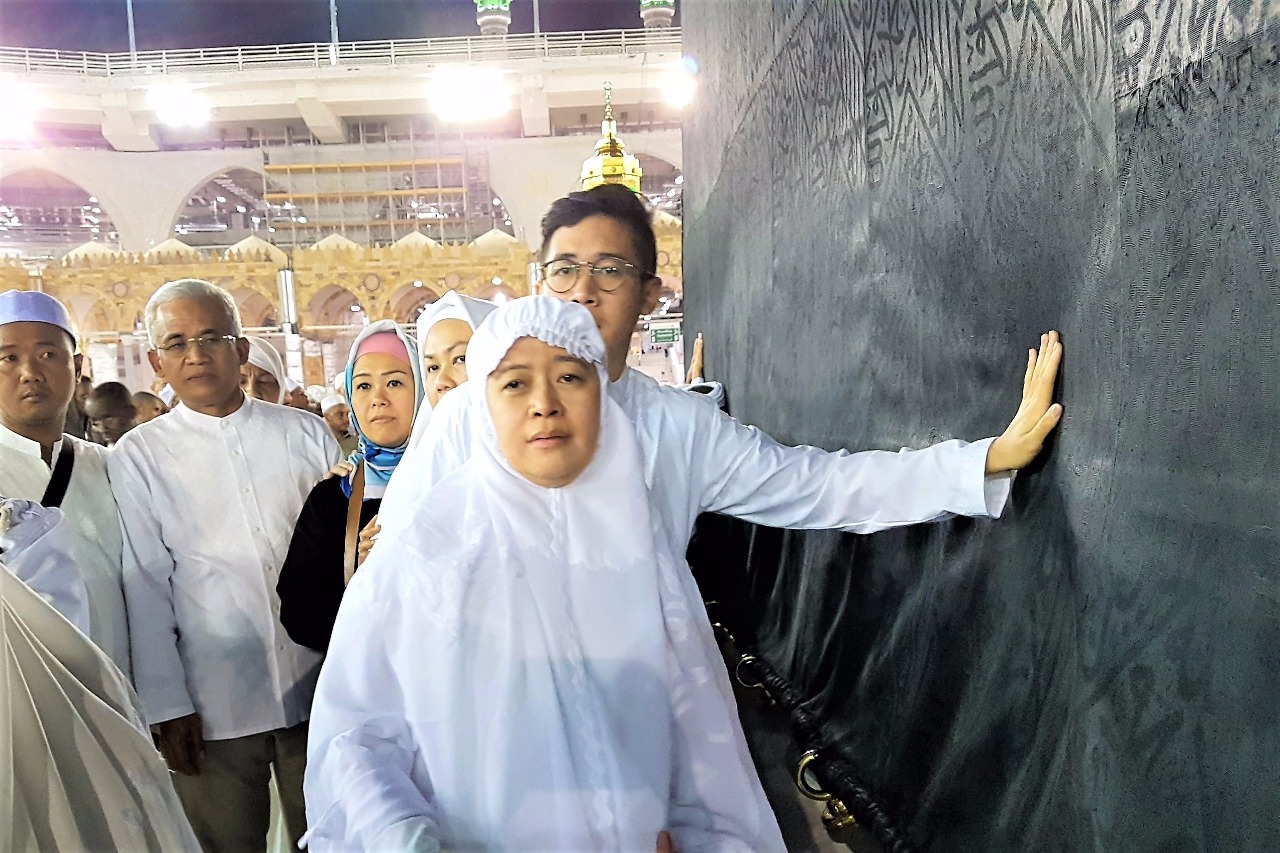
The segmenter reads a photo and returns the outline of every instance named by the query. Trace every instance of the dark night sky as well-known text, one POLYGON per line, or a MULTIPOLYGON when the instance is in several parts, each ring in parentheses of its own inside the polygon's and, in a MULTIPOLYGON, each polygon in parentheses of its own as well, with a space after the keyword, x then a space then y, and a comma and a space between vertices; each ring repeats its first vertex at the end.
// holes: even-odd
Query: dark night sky
MULTIPOLYGON (((329 41, 329 0, 133 0, 138 50, 329 41)), ((0 45, 111 52, 128 50, 126 0, 0 0, 0 45)), ((339 35, 342 41, 477 35, 474 0, 338 0, 339 35)), ((541 24, 544 31, 624 29, 640 28, 639 0, 541 0, 541 24)), ((511 33, 532 32, 533 0, 513 0, 511 33)))

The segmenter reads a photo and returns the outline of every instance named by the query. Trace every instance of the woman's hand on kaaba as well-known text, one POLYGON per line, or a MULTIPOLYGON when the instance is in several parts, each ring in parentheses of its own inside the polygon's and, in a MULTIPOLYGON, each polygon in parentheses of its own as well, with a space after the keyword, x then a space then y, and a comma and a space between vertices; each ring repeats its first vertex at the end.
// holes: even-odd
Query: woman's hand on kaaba
POLYGON ((1063 412, 1062 404, 1052 402, 1052 398, 1063 349, 1058 333, 1051 331, 1041 336, 1040 350, 1029 349, 1021 406, 1008 427, 990 446, 987 457, 986 474, 994 474, 1024 468, 1038 455, 1048 435, 1060 422, 1063 412))

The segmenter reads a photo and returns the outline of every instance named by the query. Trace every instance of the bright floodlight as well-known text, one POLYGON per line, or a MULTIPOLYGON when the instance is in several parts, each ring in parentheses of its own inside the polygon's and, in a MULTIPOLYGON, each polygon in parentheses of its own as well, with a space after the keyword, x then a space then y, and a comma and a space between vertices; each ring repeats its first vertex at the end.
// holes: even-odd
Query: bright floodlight
POLYGON ((695 97, 697 85, 694 76, 683 69, 679 69, 671 72, 663 85, 663 97, 666 103, 677 109, 682 109, 690 104, 695 97))
POLYGON ((39 110, 39 106, 34 92, 30 87, 22 83, 7 79, 0 79, 0 139, 9 140, 25 140, 32 136, 34 131, 34 123, 39 110))
POLYGON ((450 122, 473 122, 493 119, 503 115, 511 109, 513 93, 512 87, 506 76, 500 69, 468 66, 447 66, 439 68, 433 76, 428 93, 431 109, 442 120, 450 122))
POLYGON ((182 85, 160 85, 151 87, 147 93, 147 104, 161 123, 171 127, 199 127, 207 124, 211 116, 211 106, 207 98, 182 85))
POLYGON ((696 78, 698 71, 698 64, 692 56, 685 56, 669 71, 662 85, 664 101, 679 110, 691 103, 696 94, 697 85, 696 78))

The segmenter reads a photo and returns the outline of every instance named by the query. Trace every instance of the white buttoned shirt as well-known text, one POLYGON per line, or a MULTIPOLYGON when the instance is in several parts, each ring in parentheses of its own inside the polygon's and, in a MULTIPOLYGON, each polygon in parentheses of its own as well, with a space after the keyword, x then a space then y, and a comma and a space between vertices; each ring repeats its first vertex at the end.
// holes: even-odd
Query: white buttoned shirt
POLYGON ((291 641, 281 625, 276 584, 300 510, 311 489, 340 458, 340 450, 324 420, 308 412, 247 398, 236 412, 220 418, 197 413, 182 406, 127 433, 110 453, 110 472, 125 531, 124 583, 132 641, 135 682, 149 723, 154 724, 199 711, 207 740, 230 739, 292 726, 307 719, 321 656, 291 641))
MULTIPOLYGON (((62 442, 70 442, 74 450, 74 462, 71 479, 60 507, 66 516, 70 551, 84 583, 88 608, 88 635, 127 675, 130 671, 130 649, 122 581, 122 542, 119 517, 108 479, 107 448, 65 434, 54 446, 52 459, 57 460, 62 442)), ((0 496, 39 502, 52 477, 51 467, 42 460, 40 444, 0 425, 0 496)))

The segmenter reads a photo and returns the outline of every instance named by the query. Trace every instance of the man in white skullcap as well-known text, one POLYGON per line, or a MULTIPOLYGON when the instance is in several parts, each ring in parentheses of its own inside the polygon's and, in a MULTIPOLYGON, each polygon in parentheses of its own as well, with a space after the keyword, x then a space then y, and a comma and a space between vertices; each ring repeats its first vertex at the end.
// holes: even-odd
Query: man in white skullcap
POLYGON ((352 434, 350 430, 350 408, 345 398, 339 394, 330 394, 322 399, 320 406, 322 416, 342 449, 345 458, 354 452, 358 443, 358 437, 352 434))
POLYGON ((107 475, 107 448, 64 434, 65 415, 82 367, 68 313, 58 300, 42 292, 10 291, 0 294, 0 496, 61 508, 67 517, 72 554, 81 573, 88 596, 89 636, 126 673, 130 673, 130 648, 122 583, 122 540, 119 517, 107 475))

